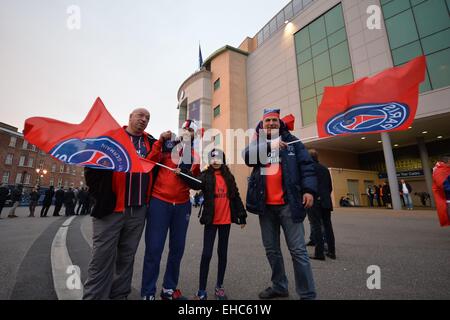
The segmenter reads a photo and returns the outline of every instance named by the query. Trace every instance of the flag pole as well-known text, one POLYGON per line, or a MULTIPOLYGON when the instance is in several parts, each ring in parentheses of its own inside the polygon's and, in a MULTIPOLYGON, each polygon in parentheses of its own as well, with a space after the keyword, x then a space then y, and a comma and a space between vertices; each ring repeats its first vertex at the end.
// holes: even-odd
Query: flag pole
MULTIPOLYGON (((184 173, 180 172, 179 174, 191 179, 192 180, 193 180, 199 183, 202 183, 202 181, 192 177, 184 173)), ((176 170, 176 169, 171 168, 160 163, 154 163, 159 166, 167 169, 173 172, 177 171, 176 170)))

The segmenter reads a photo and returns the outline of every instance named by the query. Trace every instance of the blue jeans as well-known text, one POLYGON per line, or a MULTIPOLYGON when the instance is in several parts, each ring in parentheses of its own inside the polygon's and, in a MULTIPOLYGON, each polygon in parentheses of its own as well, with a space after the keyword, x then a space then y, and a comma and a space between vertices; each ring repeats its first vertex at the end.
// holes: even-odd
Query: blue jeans
POLYGON ((296 286, 296 290, 301 299, 315 299, 316 295, 315 286, 312 271, 304 237, 304 228, 303 223, 294 223, 291 217, 291 213, 288 205, 280 206, 273 206, 267 205, 265 215, 260 215, 259 218, 263 244, 264 245, 267 257, 272 270, 272 282, 274 290, 283 293, 288 291, 288 282, 285 271, 283 258, 280 246, 280 226, 283 230, 287 245, 293 261, 296 286))
POLYGON ((408 194, 403 194, 403 198, 405 203, 405 206, 409 208, 409 209, 413 209, 413 205, 411 196, 408 192, 408 194))
POLYGON ((184 253, 186 237, 191 211, 191 205, 189 201, 183 204, 175 205, 152 197, 147 214, 147 223, 145 233, 145 239, 146 245, 142 281, 141 296, 146 296, 155 295, 156 289, 156 284, 159 274, 161 257, 163 252, 168 231, 170 230, 169 239, 169 251, 163 285, 164 289, 177 289, 181 261, 184 253))

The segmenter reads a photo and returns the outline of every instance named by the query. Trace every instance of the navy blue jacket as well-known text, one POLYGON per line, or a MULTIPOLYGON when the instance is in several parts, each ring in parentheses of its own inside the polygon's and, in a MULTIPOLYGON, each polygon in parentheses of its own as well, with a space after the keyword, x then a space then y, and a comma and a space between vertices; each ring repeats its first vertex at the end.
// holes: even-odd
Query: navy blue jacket
MULTIPOLYGON (((289 145, 285 150, 280 150, 279 155, 281 159, 282 176, 284 196, 285 203, 289 205, 293 222, 297 223, 301 222, 305 219, 306 213, 303 203, 303 194, 309 193, 315 196, 317 192, 317 180, 315 170, 314 163, 303 143, 299 142, 289 145)), ((261 175, 261 169, 267 165, 268 156, 265 154, 260 157, 259 152, 260 148, 267 148, 267 153, 270 153, 270 143, 258 135, 257 139, 251 143, 243 152, 243 157, 248 167, 254 167, 248 182, 248 186, 246 202, 246 207, 249 212, 260 215, 264 215, 266 208, 266 179, 265 175, 261 175)), ((280 135, 283 142, 290 142, 299 140, 289 132, 283 122, 280 131, 280 135)))

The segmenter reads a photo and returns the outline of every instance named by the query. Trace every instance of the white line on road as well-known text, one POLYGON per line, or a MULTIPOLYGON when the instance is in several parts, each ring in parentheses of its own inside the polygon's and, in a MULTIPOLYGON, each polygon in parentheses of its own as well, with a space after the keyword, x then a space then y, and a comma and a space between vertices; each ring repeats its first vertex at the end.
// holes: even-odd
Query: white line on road
MULTIPOLYGON (((69 226, 76 217, 74 216, 66 220, 59 229, 53 240, 51 248, 51 258, 52 272, 55 291, 59 300, 81 300, 83 295, 83 287, 81 283, 79 289, 71 289, 67 284, 69 278, 72 274, 66 272, 73 266, 72 261, 68 252, 66 240, 69 226)), ((77 274, 79 283, 82 275, 77 274)))

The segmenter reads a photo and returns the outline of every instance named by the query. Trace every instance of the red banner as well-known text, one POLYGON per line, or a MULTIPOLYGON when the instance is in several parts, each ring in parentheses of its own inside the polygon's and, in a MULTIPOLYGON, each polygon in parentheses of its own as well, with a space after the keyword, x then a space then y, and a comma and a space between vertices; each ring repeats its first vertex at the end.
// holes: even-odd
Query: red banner
POLYGON ((417 109, 420 83, 425 80, 426 62, 425 57, 421 56, 412 60, 405 65, 388 69, 374 76, 361 79, 351 84, 337 87, 325 87, 324 95, 317 114, 317 124, 319 137, 324 137, 342 135, 375 133, 390 131, 407 130, 414 120, 417 109))
POLYGON ((127 133, 115 120, 107 110, 100 98, 97 99, 83 122, 79 124, 72 124, 48 118, 38 117, 30 118, 25 121, 24 132, 25 139, 53 157, 65 163, 98 169, 103 169, 121 172, 148 172, 154 167, 154 163, 139 157, 127 133))

